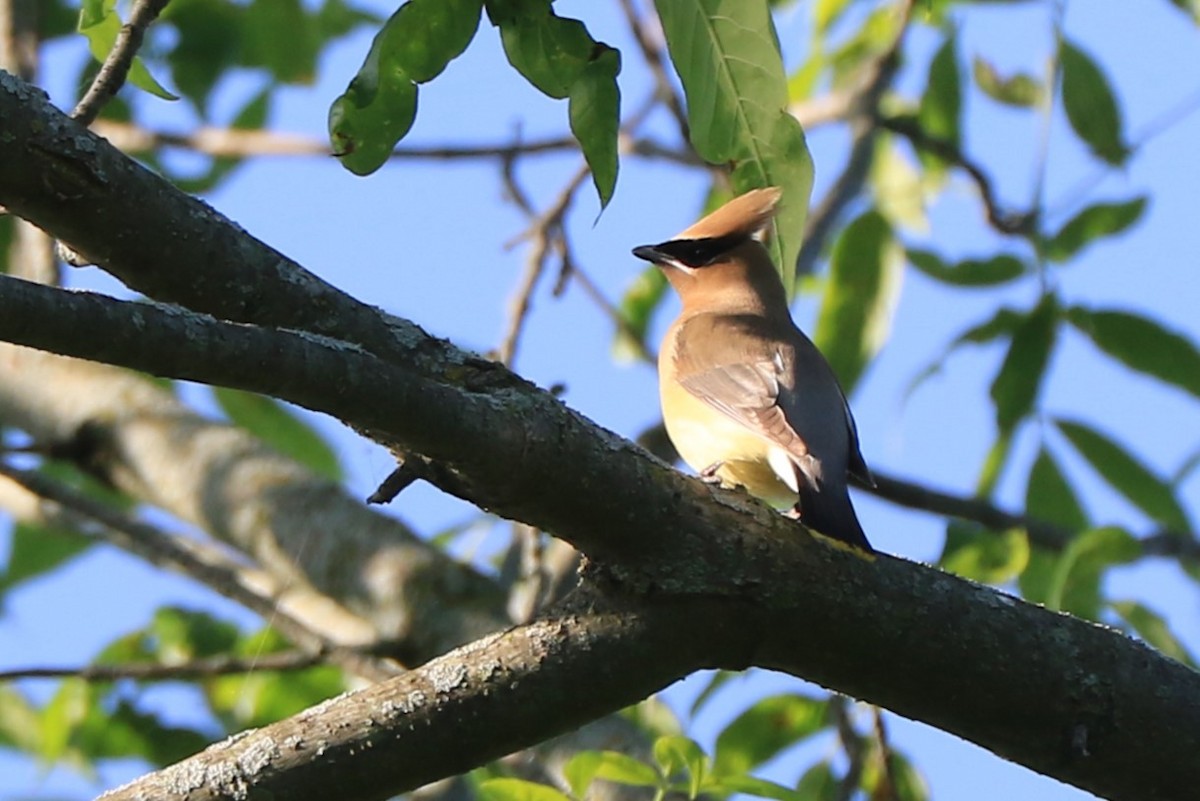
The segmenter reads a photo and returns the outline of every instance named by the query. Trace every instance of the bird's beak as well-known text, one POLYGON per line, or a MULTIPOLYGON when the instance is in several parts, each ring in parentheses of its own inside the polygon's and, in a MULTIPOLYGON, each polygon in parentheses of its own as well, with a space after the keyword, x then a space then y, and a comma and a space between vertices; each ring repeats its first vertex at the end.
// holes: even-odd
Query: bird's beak
POLYGON ((661 251, 658 246, 650 245, 636 247, 632 250, 632 254, 636 257, 656 264, 661 264, 673 261, 670 256, 661 251))

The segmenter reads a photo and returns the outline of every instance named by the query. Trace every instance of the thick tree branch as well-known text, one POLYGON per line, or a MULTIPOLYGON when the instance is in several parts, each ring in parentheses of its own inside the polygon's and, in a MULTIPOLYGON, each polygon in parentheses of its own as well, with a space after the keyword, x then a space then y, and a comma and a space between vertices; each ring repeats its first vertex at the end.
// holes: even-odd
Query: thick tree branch
MULTIPOLYGON (((740 493, 711 488, 677 473, 631 444, 599 428, 497 365, 471 358, 401 321, 391 320, 325 285, 198 204, 167 188, 54 115, 32 91, 0 76, 0 116, 13 121, 0 143, 0 201, 105 258, 107 268, 201 309, 277 325, 269 329, 228 323, 184 311, 43 287, 9 278, 0 281, 0 338, 163 374, 266 392, 332 414, 435 460, 456 478, 455 489, 485 508, 556 533, 605 567, 597 581, 631 599, 617 621, 635 629, 579 629, 603 639, 571 640, 574 616, 534 624, 384 686, 379 696, 353 695, 301 716, 333 727, 302 738, 247 734, 224 746, 228 772, 262 767, 265 780, 312 782, 345 768, 371 767, 345 779, 344 797, 368 783, 374 794, 389 794, 476 763, 629 702, 695 667, 757 665, 788 671, 958 734, 1029 767, 1115 799, 1185 798, 1200 781, 1191 745, 1200 735, 1200 675, 1110 630, 1039 608, 931 569, 884 556, 871 560, 817 543, 800 527, 740 493), (138 236, 126 243, 111 212, 135 202, 138 236), (361 737, 331 760, 326 746, 339 730, 361 737), (50 155, 29 174, 9 148, 50 155), (278 328, 296 327, 339 336, 366 347, 278 328), (562 648, 547 655, 546 625, 562 648), (471 674, 472 653, 487 657, 479 674, 471 674), (439 713, 430 727, 422 726, 422 710, 439 713), (25 124, 42 112, 40 135, 25 124), (574 693, 558 707, 556 688, 574 693), (193 236, 174 240, 175 225, 193 236), (158 258, 178 242, 171 261, 158 258), (457 748, 439 748, 452 735, 457 748)), ((181 771, 171 785, 186 791, 232 774, 181 771)))
MULTIPOLYGON (((457 471, 477 504, 555 532, 604 566, 600 581, 638 598, 632 608, 648 614, 662 604, 718 603, 716 609, 684 615, 704 622, 706 637, 728 624, 743 637, 736 648, 709 650, 683 668, 763 666, 793 673, 958 734, 1023 764, 1112 798, 1171 799, 1200 780, 1200 764, 1190 758, 1190 743, 1200 736, 1200 675, 1113 631, 1033 606, 934 570, 884 556, 872 560, 816 543, 801 528, 740 493, 708 487, 679 473, 575 415, 545 393, 503 377, 498 367, 440 384, 350 346, 302 334, 223 323, 193 313, 5 279, 0 281, 0 337, 194 380, 217 380, 282 396, 395 437, 457 471)), ((629 674, 606 695, 589 693, 589 711, 612 711, 646 687, 679 675, 680 665, 663 652, 672 674, 629 674)), ((521 719, 511 721, 513 736, 481 746, 471 759, 479 761, 523 745, 521 719)), ((623 664, 622 649, 646 647, 625 640, 612 654, 595 647, 589 657, 594 666, 623 664)), ((579 720, 537 723, 539 735, 579 720)), ((530 703, 529 716, 548 719, 545 708, 530 703)), ((388 784, 381 792, 396 793, 404 787, 388 784)), ((525 690, 538 683, 522 675, 525 690)))

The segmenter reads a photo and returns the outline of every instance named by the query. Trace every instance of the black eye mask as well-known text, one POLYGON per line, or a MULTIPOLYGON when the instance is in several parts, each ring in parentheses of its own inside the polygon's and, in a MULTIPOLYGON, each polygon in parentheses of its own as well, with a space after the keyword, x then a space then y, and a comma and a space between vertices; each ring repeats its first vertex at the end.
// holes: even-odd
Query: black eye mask
POLYGON ((658 244, 634 248, 632 252, 637 257, 657 264, 676 262, 691 268, 700 268, 714 263, 731 250, 749 239, 745 234, 738 233, 719 237, 672 240, 658 244))

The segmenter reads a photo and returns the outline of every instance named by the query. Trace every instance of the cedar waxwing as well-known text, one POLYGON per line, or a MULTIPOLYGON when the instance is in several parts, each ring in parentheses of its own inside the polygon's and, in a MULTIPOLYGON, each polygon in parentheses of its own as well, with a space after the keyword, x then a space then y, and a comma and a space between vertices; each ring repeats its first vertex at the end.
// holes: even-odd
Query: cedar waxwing
POLYGON ((682 300, 682 311, 665 335, 659 355, 660 398, 667 433, 683 459, 705 479, 739 487, 775 505, 791 504, 790 516, 798 517, 807 527, 871 553, 871 549, 850 502, 847 487, 848 473, 873 487, 873 480, 860 451, 855 423, 833 371, 814 344, 793 324, 785 291, 765 246, 756 238, 770 222, 782 192, 774 187, 750 191, 729 202, 667 242, 633 249, 633 255, 659 265, 682 300))

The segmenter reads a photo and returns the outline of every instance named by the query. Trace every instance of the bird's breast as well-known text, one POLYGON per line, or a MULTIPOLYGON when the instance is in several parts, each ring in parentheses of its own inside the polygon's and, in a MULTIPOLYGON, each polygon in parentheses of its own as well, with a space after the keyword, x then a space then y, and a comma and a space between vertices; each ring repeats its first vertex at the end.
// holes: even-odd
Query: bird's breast
POLYGON ((723 463, 716 475, 725 486, 741 486, 754 495, 772 504, 789 505, 795 502, 797 495, 793 488, 783 481, 772 466, 772 461, 787 466, 786 453, 726 415, 690 393, 676 381, 664 378, 660 383, 660 394, 665 427, 672 442, 686 463, 699 472, 718 462, 723 463), (779 451, 775 459, 771 458, 771 450, 779 451))

